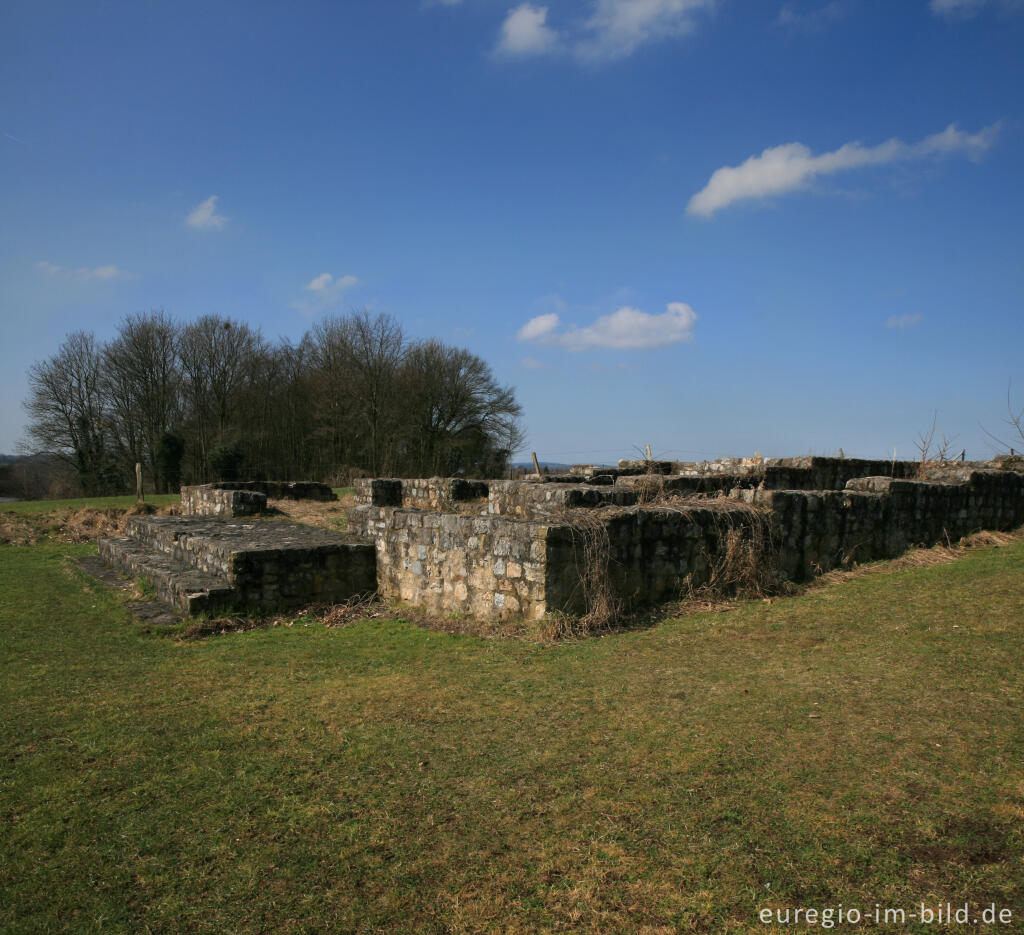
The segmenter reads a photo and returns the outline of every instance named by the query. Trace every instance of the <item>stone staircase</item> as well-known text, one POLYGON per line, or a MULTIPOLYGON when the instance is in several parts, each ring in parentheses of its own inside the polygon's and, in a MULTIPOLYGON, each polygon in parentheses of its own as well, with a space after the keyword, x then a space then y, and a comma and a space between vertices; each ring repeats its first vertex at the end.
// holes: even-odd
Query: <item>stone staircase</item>
POLYGON ((100 557, 122 573, 149 581, 159 598, 187 615, 233 611, 256 613, 291 609, 314 603, 339 603, 377 590, 375 546, 326 529, 269 520, 226 519, 207 516, 142 516, 128 518, 124 535, 98 539, 100 557))

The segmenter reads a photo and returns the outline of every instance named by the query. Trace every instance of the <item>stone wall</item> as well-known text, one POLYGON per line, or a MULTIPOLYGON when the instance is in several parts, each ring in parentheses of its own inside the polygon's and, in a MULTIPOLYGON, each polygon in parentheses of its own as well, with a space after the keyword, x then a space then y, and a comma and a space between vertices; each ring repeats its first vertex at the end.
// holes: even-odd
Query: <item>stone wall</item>
POLYGON ((266 508, 267 498, 264 493, 239 489, 224 489, 216 485, 197 485, 181 487, 181 507, 183 515, 203 515, 227 517, 248 516, 264 512, 266 508))
POLYGON ((243 482, 220 482, 211 484, 181 487, 181 506, 183 515, 204 515, 228 517, 256 515, 265 511, 268 499, 332 501, 338 499, 328 485, 312 482, 247 481, 243 482))
MULTIPOLYGON (((549 523, 512 519, 495 515, 471 516, 386 507, 359 506, 350 512, 350 530, 376 542, 378 587, 380 595, 440 614, 464 614, 480 620, 538 619, 548 612, 559 611, 580 614, 586 611, 582 581, 586 556, 586 531, 567 522, 549 523)), ((696 587, 708 581, 713 558, 723 549, 729 529, 748 537, 754 523, 765 522, 760 512, 737 504, 731 509, 692 508, 688 510, 631 508, 613 511, 601 517, 608 534, 609 555, 608 572, 612 591, 629 609, 679 598, 688 580, 696 587)))
POLYGON ((328 530, 296 524, 260 521, 234 522, 212 517, 206 520, 189 517, 128 517, 126 535, 153 552, 165 554, 186 567, 221 577, 234 590, 233 601, 249 610, 266 611, 306 605, 312 602, 337 603, 376 590, 375 547, 328 530))
POLYGON ((760 511, 742 508, 738 503, 734 508, 703 508, 698 506, 684 509, 636 507, 613 513, 605 520, 610 548, 609 577, 614 594, 630 609, 680 599, 687 584, 698 587, 708 582, 714 561, 724 552, 730 532, 749 540, 756 526, 767 527, 767 520, 760 511))
POLYGON ((335 501, 337 498, 330 486, 322 483, 309 481, 245 481, 241 482, 219 482, 213 485, 223 490, 253 491, 264 494, 268 499, 311 500, 324 502, 335 501))
POLYGON ((627 506, 637 504, 638 496, 637 490, 623 486, 576 483, 544 483, 533 481, 492 481, 490 487, 486 511, 493 515, 530 519, 564 509, 591 508, 608 505, 627 506))
POLYGON ((524 521, 489 515, 475 516, 400 508, 362 505, 349 512, 349 530, 376 541, 378 591, 382 596, 406 602, 436 614, 464 614, 481 620, 538 619, 550 610, 582 610, 573 531, 565 526, 524 521))
MULTIPOLYGON (((882 475, 903 478, 916 477, 920 467, 918 462, 807 457, 790 459, 721 459, 715 462, 691 463, 674 462, 674 471, 667 475, 655 474, 655 482, 666 492, 681 495, 727 491, 737 488, 761 487, 774 490, 843 490, 849 480, 860 477, 882 475)), ((620 486, 641 487, 651 483, 651 475, 641 476, 620 476, 615 483, 620 486)), ((956 464, 945 469, 945 475, 951 478, 964 473, 956 464)))
MULTIPOLYGON (((694 587, 705 583, 733 534, 750 539, 756 528, 766 534, 779 572, 796 582, 839 566, 897 556, 911 546, 953 541, 979 529, 1011 529, 1024 523, 1024 476, 1008 471, 974 471, 961 483, 926 483, 883 476, 849 479, 846 490, 778 490, 749 486, 735 489, 731 498, 716 499, 715 504, 637 505, 635 489, 621 483, 612 487, 521 482, 491 482, 487 515, 465 515, 392 507, 361 506, 350 512, 350 529, 376 541, 379 593, 439 613, 462 613, 486 620, 541 616, 547 611, 583 612, 582 574, 587 533, 568 511, 585 507, 616 507, 595 512, 607 531, 610 554, 608 573, 613 593, 629 608, 676 599, 688 580, 694 587)), ((830 478, 841 479, 844 473, 832 464, 823 467, 830 478)), ((779 466, 779 471, 810 471, 817 466, 779 466)))
POLYGON ((488 481, 434 477, 413 479, 379 478, 361 478, 354 481, 356 502, 361 505, 386 506, 402 506, 410 508, 434 510, 446 510, 462 504, 470 504, 480 500, 480 512, 484 511, 489 489, 488 481))
POLYGON ((770 509, 781 569, 792 580, 806 580, 815 574, 855 562, 863 562, 896 557, 911 546, 941 544, 982 529, 1009 530, 1024 523, 1024 476, 1012 472, 972 471, 965 483, 929 483, 881 477, 853 479, 844 491, 746 490, 736 492, 742 501, 770 509))

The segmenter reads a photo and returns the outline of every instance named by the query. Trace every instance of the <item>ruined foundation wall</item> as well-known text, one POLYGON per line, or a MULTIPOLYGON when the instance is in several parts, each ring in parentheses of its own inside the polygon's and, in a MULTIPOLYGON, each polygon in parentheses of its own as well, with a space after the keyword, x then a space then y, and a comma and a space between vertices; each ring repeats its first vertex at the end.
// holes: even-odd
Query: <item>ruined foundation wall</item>
MULTIPOLYGON (((787 579, 798 582, 842 565, 896 557, 912 546, 946 542, 981 529, 1012 529, 1024 523, 1024 476, 1008 471, 974 471, 961 483, 927 483, 882 476, 850 479, 845 490, 776 490, 755 486, 739 487, 713 504, 637 504, 638 490, 621 482, 616 486, 491 482, 487 514, 473 515, 392 507, 361 506, 350 512, 350 530, 376 540, 378 585, 382 596, 405 601, 435 613, 462 613, 486 620, 541 616, 548 611, 584 612, 582 581, 588 543, 594 543, 593 523, 581 521, 582 507, 616 507, 591 514, 607 531, 608 575, 613 594, 629 608, 677 599, 687 584, 697 587, 706 583, 727 549, 730 534, 757 541, 771 551, 763 557, 787 579)), ((844 475, 832 465, 825 465, 835 483, 844 475)), ((810 471, 811 467, 777 467, 779 471, 810 471)))
POLYGON ((332 501, 338 499, 328 485, 312 482, 247 481, 243 482, 224 482, 181 487, 181 497, 182 515, 204 515, 228 517, 237 517, 254 515, 265 511, 268 499, 332 501))
MULTIPOLYGON (((654 483, 666 492, 682 495, 712 493, 740 488, 760 487, 771 490, 843 490, 849 480, 866 476, 890 476, 902 479, 915 477, 921 467, 917 462, 808 457, 795 459, 722 459, 716 462, 694 463, 675 463, 675 472, 666 476, 621 476, 615 481, 618 486, 640 487, 654 483)), ((954 465, 945 470, 945 476, 954 479, 966 472, 954 465)))
POLYGON ((609 575, 613 591, 630 608, 680 599, 688 585, 698 587, 708 582, 715 562, 725 549, 730 530, 749 540, 755 527, 767 522, 759 511, 740 508, 728 510, 695 507, 683 510, 634 508, 608 517, 607 524, 610 552, 609 575))
POLYGON ((390 506, 443 511, 458 505, 480 501, 480 512, 485 510, 484 500, 488 497, 489 482, 459 478, 446 478, 434 477, 410 479, 384 478, 361 478, 354 481, 356 502, 361 505, 390 506))
POLYGON ((912 546, 941 544, 983 529, 1008 530, 1024 524, 1024 476, 1010 472, 971 472, 968 482, 956 484, 928 483, 880 477, 851 480, 849 489, 841 491, 797 491, 745 490, 735 492, 743 501, 770 508, 781 568, 791 580, 805 580, 817 573, 848 564, 896 557, 912 546))
POLYGON ((287 523, 226 523, 212 516, 205 522, 192 517, 128 517, 125 532, 144 547, 168 555, 185 566, 222 577, 236 592, 235 601, 251 610, 264 611, 300 606, 313 602, 337 604, 359 594, 372 593, 376 588, 374 547, 323 529, 287 523))
POLYGON ((230 517, 249 516, 264 512, 266 508, 267 498, 265 494, 241 489, 224 489, 214 485, 185 486, 181 488, 181 507, 183 515, 200 515, 230 517))
POLYGON ((493 515, 529 519, 540 517, 559 510, 583 508, 593 508, 606 505, 629 506, 636 504, 638 499, 637 491, 624 486, 602 485, 595 486, 579 483, 547 483, 512 481, 491 481, 486 511, 493 515))
POLYGON ((349 529, 376 542, 378 589, 383 597, 403 601, 436 614, 466 614, 481 620, 538 619, 549 610, 578 609, 578 575, 575 564, 573 531, 562 526, 527 522, 495 516, 428 512, 414 509, 362 506, 350 510, 349 529))
POLYGON ((324 502, 335 501, 337 498, 330 486, 322 483, 309 481, 247 481, 233 482, 223 481, 212 485, 222 490, 258 492, 264 494, 268 499, 311 500, 324 502))
MULTIPOLYGON (((585 613, 582 579, 586 558, 586 532, 567 523, 531 522, 495 516, 467 516, 395 508, 359 506, 350 512, 349 530, 376 541, 379 594, 440 614, 463 613, 482 620, 537 619, 551 611, 585 613)), ((610 558, 607 568, 613 593, 629 608, 678 599, 688 581, 697 587, 708 580, 714 558, 725 546, 727 531, 734 528, 747 536, 759 513, 739 505, 733 510, 698 508, 688 510, 631 508, 605 516, 610 558)))

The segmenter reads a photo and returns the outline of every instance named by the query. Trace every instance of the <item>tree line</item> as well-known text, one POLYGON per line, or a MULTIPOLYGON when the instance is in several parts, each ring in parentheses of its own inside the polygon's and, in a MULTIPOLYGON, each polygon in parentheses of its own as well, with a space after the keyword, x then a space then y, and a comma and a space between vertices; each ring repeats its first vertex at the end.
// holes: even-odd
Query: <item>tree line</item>
POLYGON ((32 452, 47 454, 68 466, 84 496, 133 490, 135 463, 142 463, 151 489, 175 493, 180 485, 230 479, 316 479, 343 485, 354 476, 500 476, 522 441, 519 406, 512 388, 498 384, 488 364, 471 352, 433 340, 410 341, 394 318, 362 311, 320 319, 298 342, 268 343, 257 328, 227 317, 207 316, 182 324, 160 310, 126 316, 113 339, 103 344, 84 330, 68 334, 55 355, 29 368, 28 437, 32 452))

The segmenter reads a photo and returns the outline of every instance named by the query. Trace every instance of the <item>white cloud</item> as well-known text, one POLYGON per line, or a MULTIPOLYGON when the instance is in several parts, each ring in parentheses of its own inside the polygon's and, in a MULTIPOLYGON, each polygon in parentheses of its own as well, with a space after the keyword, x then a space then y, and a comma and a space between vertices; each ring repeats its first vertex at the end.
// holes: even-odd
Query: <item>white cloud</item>
POLYGON ((64 267, 45 261, 40 261, 35 264, 36 269, 48 276, 57 278, 74 279, 81 281, 115 281, 135 278, 134 275, 111 265, 106 265, 92 268, 82 267, 74 269, 64 267))
POLYGON ((304 288, 303 294, 291 303, 292 308, 306 315, 313 315, 320 314, 339 302, 344 291, 354 286, 358 281, 354 275, 346 275, 336 278, 329 273, 325 272, 314 277, 304 288))
POLYGON ((516 335, 519 340, 566 347, 570 352, 596 348, 635 349, 650 349, 690 340, 698 317, 686 303, 674 302, 667 305, 665 313, 658 315, 649 314, 626 305, 611 314, 598 317, 592 324, 582 327, 572 325, 559 332, 560 320, 558 314, 552 313, 537 316, 525 324, 516 335))
POLYGON ((559 317, 557 313, 546 313, 530 319, 517 333, 517 339, 521 341, 536 340, 550 333, 556 329, 559 323, 559 317))
POLYGON ((904 330, 913 327, 924 320, 924 315, 920 313, 916 313, 890 317, 886 323, 886 328, 904 330))
POLYGON ((218 196, 212 195, 193 209, 186 219, 186 224, 190 227, 197 229, 220 229, 224 227, 227 221, 226 217, 216 213, 218 196))
POLYGON ((998 122, 971 136, 952 124, 943 131, 914 144, 908 144, 894 138, 873 147, 865 147, 859 142, 848 143, 834 151, 815 156, 805 144, 794 142, 766 149, 760 155, 751 157, 739 166, 728 166, 717 169, 704 187, 689 200, 688 213, 708 217, 718 210, 739 201, 777 195, 805 188, 818 177, 856 168, 959 154, 976 161, 991 147, 1001 127, 998 122))
POLYGON ((510 10, 501 27, 495 53, 508 58, 567 52, 582 63, 597 64, 627 57, 649 42, 675 37, 691 32, 695 27, 694 17, 700 11, 712 8, 718 0, 592 0, 590 14, 560 31, 548 24, 548 7, 524 3, 510 10))
POLYGON ((504 57, 514 57, 536 55, 554 51, 559 45, 558 35, 547 23, 548 7, 535 7, 529 3, 523 3, 509 12, 501 27, 495 54, 504 57))
POLYGON ((521 366, 526 369, 533 370, 542 369, 544 365, 542 362, 532 357, 523 357, 520 362, 521 366))
POLYGON ((653 41, 675 37, 691 32, 695 28, 694 15, 700 11, 713 7, 716 0, 597 0, 595 9, 583 27, 583 35, 575 45, 576 57, 589 61, 608 61, 628 57, 641 46, 653 41))

